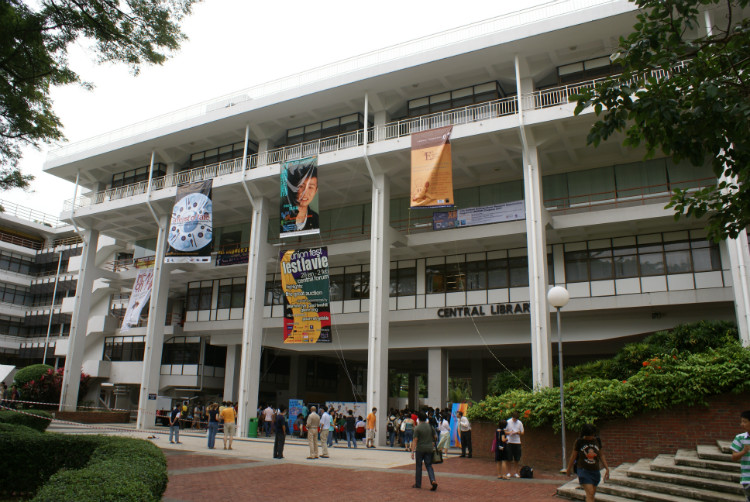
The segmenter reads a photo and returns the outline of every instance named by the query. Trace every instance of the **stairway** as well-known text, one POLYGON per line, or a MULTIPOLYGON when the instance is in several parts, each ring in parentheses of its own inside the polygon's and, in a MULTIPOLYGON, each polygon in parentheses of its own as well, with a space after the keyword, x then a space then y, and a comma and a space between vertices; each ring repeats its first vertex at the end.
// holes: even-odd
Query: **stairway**
MULTIPOLYGON (((678 450, 675 455, 660 455, 654 459, 642 459, 634 463, 625 463, 611 470, 610 479, 599 484, 596 494, 596 500, 604 502, 623 502, 636 501, 659 502, 688 502, 695 501, 718 502, 745 502, 744 492, 740 484, 740 463, 731 461, 730 441, 718 441, 715 446, 699 446, 694 450, 678 450)), ((574 500, 585 500, 584 492, 576 479, 557 489, 557 496, 574 500)))

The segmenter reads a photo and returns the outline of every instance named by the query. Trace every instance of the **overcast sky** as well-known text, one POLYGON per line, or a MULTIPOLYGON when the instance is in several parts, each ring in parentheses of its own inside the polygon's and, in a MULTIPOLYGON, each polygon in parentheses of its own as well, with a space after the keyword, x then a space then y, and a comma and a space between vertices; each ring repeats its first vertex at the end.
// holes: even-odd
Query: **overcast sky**
MULTIPOLYGON (((137 122, 239 90, 339 60, 456 27, 545 3, 550 0, 434 1, 406 1, 386 0, 364 3, 343 0, 264 2, 251 2, 239 0, 206 0, 194 7, 193 13, 182 25, 189 39, 178 52, 162 66, 144 68, 139 76, 133 77, 124 65, 95 65, 93 54, 81 44, 71 49, 70 62, 83 79, 96 85, 92 92, 73 86, 53 90, 54 109, 64 124, 64 133, 69 142, 77 142, 137 122)), ((47 148, 39 152, 28 148, 20 164, 23 172, 36 176, 29 193, 16 189, 0 194, 0 198, 57 216, 61 212, 64 201, 73 198, 74 185, 42 172, 47 148)))

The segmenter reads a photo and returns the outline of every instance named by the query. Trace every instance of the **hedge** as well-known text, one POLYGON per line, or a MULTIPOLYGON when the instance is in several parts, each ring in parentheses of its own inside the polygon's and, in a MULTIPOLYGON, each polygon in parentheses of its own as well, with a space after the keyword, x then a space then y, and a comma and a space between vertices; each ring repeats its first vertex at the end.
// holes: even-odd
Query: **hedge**
POLYGON ((50 413, 44 410, 38 410, 28 409, 21 412, 6 410, 0 411, 0 423, 19 425, 29 427, 38 431, 43 432, 47 429, 53 416, 50 413))
POLYGON ((69 435, 50 433, 41 433, 27 427, 0 423, 0 449, 5 455, 0 456, 0 470, 7 481, 0 485, 0 493, 8 497, 11 493, 34 495, 33 501, 89 502, 100 501, 159 501, 167 487, 167 475, 166 460, 162 452, 149 441, 121 437, 69 435))

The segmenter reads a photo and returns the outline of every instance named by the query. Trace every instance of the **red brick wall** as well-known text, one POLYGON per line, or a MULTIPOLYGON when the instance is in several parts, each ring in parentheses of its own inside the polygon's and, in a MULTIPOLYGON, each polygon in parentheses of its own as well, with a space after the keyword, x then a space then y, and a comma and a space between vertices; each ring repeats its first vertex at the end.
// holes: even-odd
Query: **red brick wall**
POLYGON ((52 413, 56 419, 82 423, 129 423, 130 412, 63 412, 57 411, 52 413))
MULTIPOLYGON (((667 410, 649 411, 627 419, 612 420, 599 425, 600 434, 609 465, 615 466, 625 462, 634 462, 641 458, 653 458, 660 454, 674 454, 678 449, 693 448, 700 444, 715 444, 716 439, 731 440, 739 431, 740 411, 750 409, 750 393, 740 394, 725 394, 707 399, 708 406, 679 407, 667 410)), ((560 435, 553 433, 551 427, 527 429, 522 439, 523 445, 522 464, 541 470, 556 471, 562 467, 560 435)), ((475 456, 489 458, 496 425, 484 422, 477 422, 472 425, 472 441, 475 456)), ((566 455, 569 456, 579 432, 567 431, 566 436, 566 455)))

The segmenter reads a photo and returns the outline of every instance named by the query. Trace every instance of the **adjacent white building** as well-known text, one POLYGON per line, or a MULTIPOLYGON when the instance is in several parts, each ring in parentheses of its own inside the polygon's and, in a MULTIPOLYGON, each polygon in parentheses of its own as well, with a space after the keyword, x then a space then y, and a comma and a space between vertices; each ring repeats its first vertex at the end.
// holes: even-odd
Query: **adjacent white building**
MULTIPOLYGON (((747 236, 717 245, 707 241, 700 220, 675 220, 665 205, 673 188, 699 187, 717 183, 711 170, 659 158, 644 161, 644 151, 627 149, 614 139, 596 148, 586 146, 586 135, 595 117, 589 111, 575 117, 568 97, 597 78, 618 72, 608 57, 635 22, 634 5, 624 0, 562 0, 384 49, 226 96, 51 152, 44 171, 77 184, 76 193, 60 217, 75 227, 84 240, 65 367, 82 367, 95 377, 95 390, 105 402, 116 393, 119 407, 139 408, 139 425, 152 425, 157 395, 239 400, 241 428, 260 402, 283 403, 286 399, 361 401, 385 410, 395 392, 388 380, 396 374, 409 375, 410 401, 416 403, 421 380, 423 401, 432 406, 445 405, 449 378, 470 379, 475 398, 483 397, 489 376, 508 367, 532 364, 535 386, 550 386, 553 355, 550 334, 555 332, 545 294, 551 285, 565 285, 572 299, 563 312, 565 355, 571 360, 612 353, 628 339, 702 318, 735 320, 748 340, 747 236), (457 209, 524 201, 525 215, 516 221, 433 231, 433 210, 409 210, 411 133, 452 124, 453 182, 457 209), (331 265, 332 344, 292 345, 283 343, 278 254, 281 249, 327 246, 331 265), (247 264, 163 264, 166 232, 178 184, 213 178, 214 244, 216 252, 249 247, 247 264), (291 239, 279 238, 279 179, 281 161, 317 155, 321 234, 291 239), (121 334, 118 319, 135 275, 131 259, 156 255, 154 289, 140 326, 121 334)), ((61 407, 75 406, 77 380, 66 380, 61 407)), ((705 20, 726 16, 721 10, 709 12, 705 20)))

